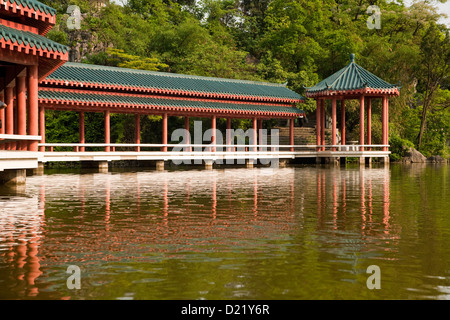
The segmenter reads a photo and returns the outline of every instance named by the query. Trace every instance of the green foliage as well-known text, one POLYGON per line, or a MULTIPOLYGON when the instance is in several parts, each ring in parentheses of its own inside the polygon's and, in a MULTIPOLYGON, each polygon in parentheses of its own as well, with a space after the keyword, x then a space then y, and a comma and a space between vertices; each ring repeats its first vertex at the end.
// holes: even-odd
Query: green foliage
POLYGON ((405 154, 406 150, 407 152, 409 148, 414 148, 414 144, 410 141, 402 138, 395 134, 392 134, 389 139, 390 148, 391 154, 391 159, 395 161, 399 161, 405 154))

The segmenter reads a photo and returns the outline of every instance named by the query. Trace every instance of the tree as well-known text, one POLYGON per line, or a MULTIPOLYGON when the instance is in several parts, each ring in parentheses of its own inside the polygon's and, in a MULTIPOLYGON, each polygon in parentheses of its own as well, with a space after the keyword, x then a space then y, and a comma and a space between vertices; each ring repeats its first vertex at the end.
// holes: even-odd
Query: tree
POLYGON ((450 41, 448 29, 444 30, 440 30, 436 24, 431 23, 423 38, 420 46, 421 50, 421 64, 418 73, 421 79, 419 85, 423 87, 423 93, 421 96, 422 106, 420 130, 417 138, 418 144, 418 149, 420 149, 422 145, 422 141, 427 121, 427 116, 434 106, 432 102, 436 92, 440 87, 441 83, 449 77, 450 55, 450 41))

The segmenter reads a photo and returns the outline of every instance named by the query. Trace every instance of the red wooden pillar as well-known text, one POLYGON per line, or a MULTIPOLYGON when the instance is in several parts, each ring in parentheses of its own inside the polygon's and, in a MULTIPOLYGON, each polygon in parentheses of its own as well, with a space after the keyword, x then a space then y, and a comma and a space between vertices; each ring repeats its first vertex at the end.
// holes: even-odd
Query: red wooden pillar
MULTIPOLYGON (((162 141, 163 139, 162 144, 166 145, 168 142, 168 117, 167 113, 164 113, 162 119, 162 141)), ((167 152, 167 146, 162 147, 162 149, 163 152, 167 152)))
POLYGON ((322 99, 321 102, 321 145, 323 145, 322 150, 323 151, 325 151, 325 147, 326 143, 325 138, 325 121, 326 117, 325 108, 325 99, 322 99))
MULTIPOLYGON (((337 101, 336 97, 333 97, 332 100, 332 141, 332 145, 336 145, 337 143, 336 134, 337 136, 336 113, 336 105, 337 101)), ((332 147, 332 151, 336 151, 336 147, 332 147)))
MULTIPOLYGON (((217 120, 216 115, 214 115, 212 116, 211 127, 212 131, 211 142, 212 145, 216 145, 216 136, 217 120)), ((212 152, 215 152, 216 150, 216 148, 214 146, 212 149, 212 152)))
MULTIPOLYGON (((185 139, 184 139, 186 144, 190 144, 190 118, 187 116, 186 115, 184 119, 185 133, 185 139)), ((185 150, 189 152, 192 150, 191 147, 187 147, 185 150)))
POLYGON ((257 151, 258 139, 257 130, 258 132, 258 122, 257 118, 253 118, 253 142, 254 146, 253 151, 255 152, 257 151))
POLYGON ((258 143, 260 146, 263 145, 264 141, 263 143, 263 120, 261 119, 259 120, 258 121, 258 143))
MULTIPOLYGON (((227 118, 226 127, 226 143, 227 145, 231 145, 232 144, 231 137, 231 118, 227 118)), ((227 151, 232 151, 231 148, 227 148, 227 151)))
MULTIPOLYGON (((4 134, 5 132, 5 109, 1 108, 3 109, 0 109, 0 121, 1 125, 0 130, 0 134, 4 134)), ((4 93, 0 93, 0 101, 5 102, 4 93)))
MULTIPOLYGON (((140 114, 135 114, 135 144, 140 144, 140 137, 141 133, 140 124, 140 114)), ((136 146, 135 149, 136 152, 138 152, 140 151, 140 147, 138 146, 136 146)))
MULTIPOLYGON (((318 99, 316 101, 316 145, 321 145, 321 121, 321 101, 322 100, 318 99)), ((321 147, 317 147, 316 151, 321 151, 321 147)))
POLYGON ((344 98, 341 102, 341 144, 344 145, 345 145, 346 138, 345 133, 345 102, 344 98))
MULTIPOLYGON (((16 88, 17 110, 17 135, 26 135, 27 124, 26 113, 26 77, 21 76, 16 78, 16 88)), ((17 150, 27 150, 27 143, 23 141, 19 141, 17 144, 17 150)))
MULTIPOLYGON (((110 136, 110 111, 108 110, 106 111, 105 112, 105 144, 109 144, 111 143, 110 136)), ((110 146, 105 146, 105 152, 110 152, 111 149, 110 146)))
MULTIPOLYGON (((361 96, 360 99, 360 141, 360 145, 364 145, 364 130, 365 132, 364 123, 364 96, 361 96)), ((364 151, 364 147, 360 147, 360 151, 364 151)))
MULTIPOLYGON (((368 98, 367 105, 367 144, 370 145, 372 144, 371 125, 371 117, 372 111, 371 98, 368 98)), ((371 147, 369 147, 369 152, 371 149, 371 147)))
MULTIPOLYGON (((42 105, 39 109, 39 135, 42 137, 40 143, 44 144, 46 142, 45 133, 46 135, 45 119, 45 109, 42 105)), ((45 147, 43 146, 42 145, 39 149, 40 152, 45 152, 45 147)))
POLYGON ((294 146, 293 148, 294 142, 294 123, 295 119, 291 118, 290 120, 289 137, 289 144, 291 145, 290 150, 290 152, 294 152, 294 146))
MULTIPOLYGON (((5 117, 6 115, 5 132, 7 134, 14 134, 14 88, 12 87, 6 87, 5 90, 5 102, 7 106, 6 108, 5 117)), ((7 146, 7 150, 15 150, 15 143, 8 143, 7 146)))
MULTIPOLYGON (((388 101, 387 96, 383 96, 382 99, 382 143, 383 145, 387 145, 388 143, 388 110, 387 112, 388 106, 388 101)), ((383 147, 383 151, 387 151, 388 149, 387 147, 383 147)))
MULTIPOLYGON (((29 127, 28 134, 36 136, 39 134, 39 115, 38 92, 38 65, 32 65, 27 68, 28 84, 28 123, 29 127)), ((28 150, 33 151, 38 151, 38 141, 30 141, 28 150)))
MULTIPOLYGON (((84 112, 79 112, 79 136, 80 144, 85 144, 85 116, 84 112)), ((86 147, 82 146, 79 148, 80 152, 84 152, 86 147)))

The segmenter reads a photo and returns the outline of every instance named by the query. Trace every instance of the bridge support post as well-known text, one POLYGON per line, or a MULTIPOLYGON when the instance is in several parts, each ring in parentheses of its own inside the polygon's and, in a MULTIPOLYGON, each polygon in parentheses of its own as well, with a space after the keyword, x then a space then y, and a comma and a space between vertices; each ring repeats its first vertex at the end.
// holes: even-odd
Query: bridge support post
POLYGON ((157 160, 155 165, 156 167, 157 172, 158 171, 164 171, 165 166, 165 162, 162 160, 158 161, 157 160))
POLYGON ((38 163, 38 167, 33 169, 26 169, 26 175, 29 176, 34 176, 32 175, 41 176, 44 174, 44 163, 40 162, 38 163))
POLYGON ((254 166, 254 162, 257 160, 250 159, 246 159, 246 168, 253 168, 254 166))
POLYGON ((87 169, 89 172, 98 173, 107 173, 109 165, 108 166, 108 161, 81 161, 81 168, 85 170, 87 169))
POLYGON ((390 165, 390 161, 389 156, 384 157, 380 158, 380 163, 383 163, 385 167, 388 167, 390 165))
POLYGON ((213 161, 211 160, 205 160, 204 163, 204 168, 207 170, 212 170, 213 168, 213 161))
POLYGON ((6 169, 8 170, 1 171, 0 174, 0 185, 22 185, 26 183, 26 169, 16 169, 12 170, 6 169))

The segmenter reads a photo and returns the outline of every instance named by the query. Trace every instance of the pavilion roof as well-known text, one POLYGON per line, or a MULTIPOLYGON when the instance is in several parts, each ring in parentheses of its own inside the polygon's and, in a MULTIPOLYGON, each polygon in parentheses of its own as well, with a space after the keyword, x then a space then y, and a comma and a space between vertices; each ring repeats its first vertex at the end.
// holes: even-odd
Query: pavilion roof
POLYGON ((8 15, 14 17, 20 17, 23 23, 27 25, 32 25, 38 28, 41 35, 45 35, 51 28, 55 24, 56 20, 56 16, 57 10, 37 0, 0 0, 0 10, 3 14, 8 15))
POLYGON ((229 100, 256 101, 283 103, 297 103, 303 100, 302 96, 280 84, 263 82, 228 79, 161 72, 150 71, 104 66, 76 63, 66 63, 47 77, 41 84, 46 85, 57 85, 66 87, 87 88, 132 92, 144 92, 156 94, 167 94, 173 96, 181 96, 224 99, 229 100))
POLYGON ((105 108, 113 108, 119 112, 125 112, 131 109, 137 109, 152 110, 158 112, 174 112, 178 114, 189 113, 205 113, 228 114, 247 116, 254 115, 272 117, 300 117, 304 115, 304 111, 296 108, 283 105, 278 105, 248 102, 230 102, 204 99, 182 98, 177 98, 162 96, 155 96, 143 94, 117 93, 90 91, 77 91, 79 90, 68 91, 58 88, 41 87, 39 91, 39 98, 40 104, 44 104, 56 109, 63 109, 67 107, 73 110, 80 108, 95 111, 105 108))
POLYGON ((354 53, 351 56, 351 62, 346 66, 312 87, 306 88, 306 96, 312 98, 324 96, 350 95, 367 94, 376 94, 399 95, 399 85, 391 84, 378 77, 357 64, 354 62, 354 53))

